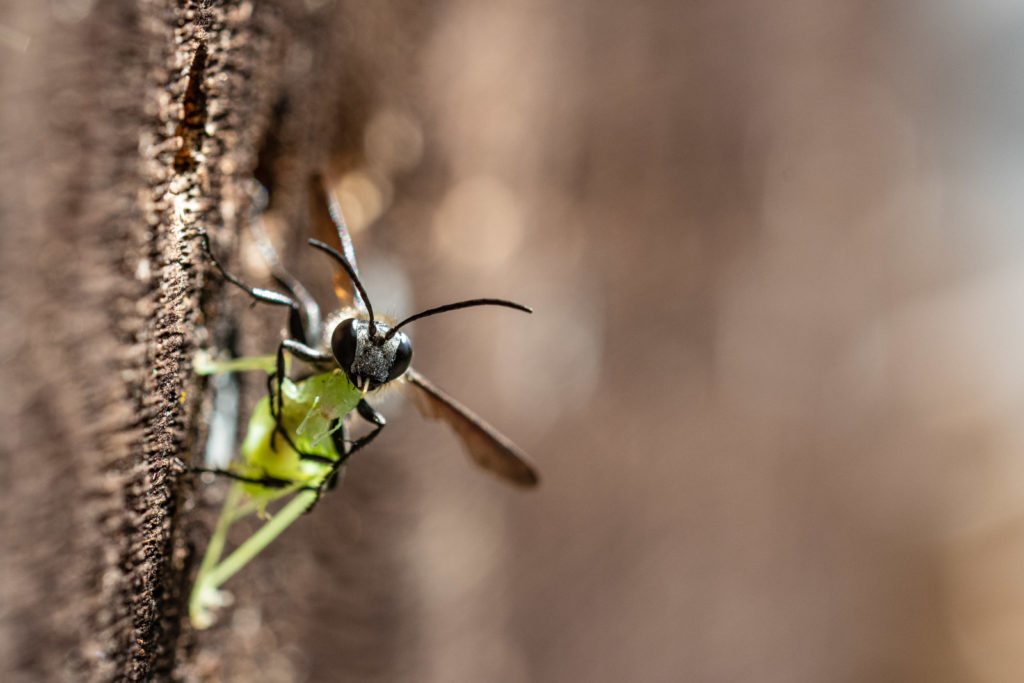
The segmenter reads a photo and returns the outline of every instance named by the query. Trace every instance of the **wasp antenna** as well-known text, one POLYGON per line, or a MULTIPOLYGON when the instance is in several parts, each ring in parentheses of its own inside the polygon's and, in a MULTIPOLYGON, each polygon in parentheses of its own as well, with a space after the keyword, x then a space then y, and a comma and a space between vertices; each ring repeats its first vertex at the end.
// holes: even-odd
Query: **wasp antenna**
POLYGON ((332 257, 342 266, 357 289, 365 304, 369 318, 369 331, 371 339, 375 337, 375 320, 370 300, 366 291, 359 279, 352 265, 344 256, 331 246, 316 239, 308 239, 309 245, 326 253, 332 257))
POLYGON ((385 337, 385 341, 391 338, 402 326, 422 318, 449 311, 478 306, 500 306, 519 310, 528 313, 532 313, 533 309, 527 306, 507 300, 482 298, 458 302, 428 309, 409 317, 392 327, 385 337))

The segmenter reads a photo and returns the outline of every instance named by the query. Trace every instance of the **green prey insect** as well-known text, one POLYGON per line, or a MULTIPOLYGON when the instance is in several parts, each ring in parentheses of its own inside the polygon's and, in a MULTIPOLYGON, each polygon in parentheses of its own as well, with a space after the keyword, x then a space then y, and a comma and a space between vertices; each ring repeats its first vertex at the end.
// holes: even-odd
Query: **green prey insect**
POLYGON ((255 407, 240 451, 241 457, 224 470, 197 468, 233 479, 190 596, 190 617, 195 628, 206 628, 213 623, 215 610, 225 604, 228 596, 219 588, 305 512, 311 510, 324 492, 336 486, 350 457, 377 437, 387 422, 367 401, 368 394, 394 382, 408 388, 422 415, 446 422, 458 434, 475 463, 513 484, 527 487, 537 485, 539 477, 526 455, 509 440, 410 367, 413 350, 409 338, 400 328, 418 319, 462 308, 491 305, 531 312, 527 306, 500 299, 474 299, 428 309, 391 326, 376 318, 359 276, 349 235, 335 198, 327 192, 327 204, 345 254, 322 242, 310 239, 308 244, 332 257, 352 285, 351 304, 321 323, 318 307, 298 281, 282 269, 273 252, 264 251, 275 268, 275 277, 290 294, 250 287, 226 271, 211 252, 207 234, 200 235, 205 253, 225 279, 244 290, 256 302, 289 307, 289 336, 280 343, 276 354, 217 361, 203 355, 196 358, 196 372, 205 375, 256 370, 267 372, 268 393, 255 407), (224 558, 228 530, 235 522, 254 513, 267 521, 252 535, 224 558), (372 430, 352 442, 346 439, 346 421, 358 416, 370 424, 372 430), (309 366, 309 372, 295 381, 289 378, 293 358, 309 366), (286 504, 270 516, 267 505, 291 496, 286 504))

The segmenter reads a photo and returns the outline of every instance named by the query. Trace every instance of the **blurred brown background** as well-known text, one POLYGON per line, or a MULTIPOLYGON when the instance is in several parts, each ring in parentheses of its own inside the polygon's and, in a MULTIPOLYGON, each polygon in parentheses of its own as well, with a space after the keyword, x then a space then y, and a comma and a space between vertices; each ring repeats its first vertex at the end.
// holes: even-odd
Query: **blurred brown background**
MULTIPOLYGON (((329 151, 371 293, 396 316, 455 299, 499 295, 535 306, 532 319, 501 311, 466 312, 416 325, 416 366, 506 432, 535 457, 544 479, 537 492, 510 491, 465 463, 456 440, 399 400, 383 404, 391 425, 331 499, 233 581, 238 604, 220 630, 193 636, 189 677, 333 681, 340 666, 358 680, 447 681, 1018 681, 1024 679, 1024 402, 1024 241, 1019 230, 1024 9, 998 3, 553 2, 443 0, 428 7, 397 1, 373 4, 309 2, 300 11, 329 26, 339 70, 337 136, 329 151), (224 647, 245 650, 247 660, 225 661, 224 647), (382 652, 360 669, 361 650, 382 652)), ((287 208, 267 215, 289 263, 328 293, 329 282, 286 224, 287 208)), ((16 16, 0 22, 0 63, 25 59, 16 16)), ((293 36, 286 69, 310 69, 322 44, 293 36)), ((256 278, 258 265, 243 234, 240 263, 256 278)), ((219 499, 205 492, 209 516, 219 499)))

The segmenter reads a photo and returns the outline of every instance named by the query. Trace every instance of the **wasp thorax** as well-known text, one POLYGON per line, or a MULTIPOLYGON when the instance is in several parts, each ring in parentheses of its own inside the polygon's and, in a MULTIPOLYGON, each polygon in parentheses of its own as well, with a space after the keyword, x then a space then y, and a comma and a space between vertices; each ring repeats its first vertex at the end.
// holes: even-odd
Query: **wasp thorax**
POLYGON ((390 327, 375 320, 373 338, 371 338, 369 321, 349 317, 337 325, 332 334, 331 344, 332 352, 340 367, 356 387, 373 389, 399 377, 409 368, 412 355, 411 343, 407 335, 400 331, 387 338, 390 327))

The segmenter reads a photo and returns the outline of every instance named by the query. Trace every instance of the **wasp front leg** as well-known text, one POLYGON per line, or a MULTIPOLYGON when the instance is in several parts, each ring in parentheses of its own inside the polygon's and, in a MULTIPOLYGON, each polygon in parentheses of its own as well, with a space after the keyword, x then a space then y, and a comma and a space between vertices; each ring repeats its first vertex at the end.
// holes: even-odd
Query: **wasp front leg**
POLYGON ((283 424, 283 410, 284 404, 283 385, 286 375, 286 351, 300 360, 315 365, 321 365, 333 361, 333 356, 291 339, 286 339, 279 344, 276 356, 276 366, 275 371, 272 375, 268 375, 268 392, 270 396, 270 410, 275 422, 275 428, 271 438, 271 448, 277 452, 276 438, 279 433, 288 444, 301 458, 330 464, 333 460, 316 454, 303 452, 297 447, 283 424))
POLYGON ((296 482, 284 479, 277 478, 266 475, 262 477, 251 477, 242 475, 223 469, 199 467, 194 467, 189 470, 195 473, 210 473, 244 483, 259 485, 271 489, 284 489, 295 485, 296 482))
POLYGON ((350 444, 345 441, 343 428, 338 429, 331 434, 339 458, 331 464, 330 470, 325 474, 316 490, 316 497, 305 512, 310 512, 326 490, 332 489, 336 486, 341 469, 353 454, 365 447, 375 439, 386 425, 386 419, 364 399, 357 404, 356 410, 363 419, 375 426, 370 432, 350 444))

